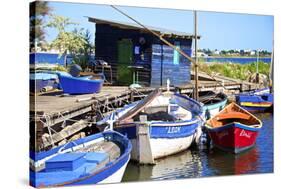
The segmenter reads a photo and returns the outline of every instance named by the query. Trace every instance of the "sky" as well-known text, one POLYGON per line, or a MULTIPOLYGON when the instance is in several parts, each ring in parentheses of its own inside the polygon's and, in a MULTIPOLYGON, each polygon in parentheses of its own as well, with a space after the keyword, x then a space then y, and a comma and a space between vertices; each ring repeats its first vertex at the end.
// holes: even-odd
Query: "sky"
MULTIPOLYGON (((273 41, 273 24, 274 20, 273 16, 242 14, 223 13, 199 11, 197 12, 198 26, 198 34, 202 37, 198 42, 198 48, 202 49, 205 48, 222 50, 239 49, 265 50, 272 51, 273 41)), ((152 26, 185 32, 192 33, 194 32, 194 23, 193 11, 168 9, 144 8, 117 6, 122 10, 145 25, 152 26)), ((92 39, 94 44, 95 24, 87 21, 89 20, 85 17, 91 17, 134 23, 132 21, 118 12, 108 5, 101 5, 77 3, 52 2, 48 3, 53 10, 52 14, 68 17, 74 22, 79 23, 79 27, 87 29, 91 32, 93 37, 92 39)), ((46 40, 49 42, 56 38, 57 34, 55 30, 47 27, 46 32, 46 40)), ((74 29, 69 26, 69 30, 74 29)), ((48 18, 45 19, 48 23, 48 18)))

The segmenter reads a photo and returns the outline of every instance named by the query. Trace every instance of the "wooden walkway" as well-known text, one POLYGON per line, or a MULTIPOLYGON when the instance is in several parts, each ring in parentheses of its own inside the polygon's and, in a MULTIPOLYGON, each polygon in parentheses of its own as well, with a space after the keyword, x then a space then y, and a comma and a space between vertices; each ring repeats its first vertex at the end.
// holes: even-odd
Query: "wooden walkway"
MULTIPOLYGON (((146 87, 132 90, 127 87, 115 86, 104 86, 99 94, 74 95, 65 95, 60 91, 55 91, 34 96, 30 96, 30 115, 31 119, 30 130, 30 136, 35 136, 34 140, 38 144, 32 144, 37 150, 43 147, 55 144, 50 140, 44 144, 42 137, 46 132, 51 136, 53 131, 50 128, 65 121, 76 117, 85 115, 87 113, 91 113, 93 121, 97 121, 97 113, 107 114, 119 107, 121 107, 138 99, 140 99, 146 96, 156 88, 146 87)), ((216 77, 216 81, 212 80, 203 75, 199 75, 200 80, 199 83, 199 91, 205 91, 234 90, 238 90, 240 91, 252 89, 254 85, 250 83, 246 83, 226 78, 222 78, 216 77)), ((183 94, 191 93, 194 89, 194 84, 193 80, 190 84, 183 86, 171 87, 171 90, 176 90, 183 94)), ((76 127, 65 131, 62 136, 66 136, 65 138, 78 132, 86 127, 85 122, 81 122, 81 124, 72 124, 76 127)))
POLYGON ((104 86, 101 92, 97 94, 73 95, 63 95, 62 91, 57 91, 40 95, 30 97, 30 104, 31 102, 30 110, 31 114, 41 119, 49 118, 48 125, 45 124, 45 127, 54 125, 54 124, 62 122, 66 119, 70 119, 72 118, 94 110, 99 107, 102 106, 106 107, 111 105, 120 106, 125 103, 124 101, 128 102, 133 101, 133 98, 139 98, 143 97, 153 90, 153 88, 148 88, 140 89, 137 91, 131 90, 127 87, 118 87, 104 86))

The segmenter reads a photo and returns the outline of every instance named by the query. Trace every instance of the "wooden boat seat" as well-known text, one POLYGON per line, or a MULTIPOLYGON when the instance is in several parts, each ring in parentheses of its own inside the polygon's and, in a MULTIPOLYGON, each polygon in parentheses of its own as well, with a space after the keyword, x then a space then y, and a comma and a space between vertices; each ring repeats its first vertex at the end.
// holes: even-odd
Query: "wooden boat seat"
POLYGON ((85 163, 76 169, 72 171, 60 170, 59 169, 55 171, 43 171, 36 174, 36 182, 39 183, 43 183, 47 185, 55 184, 59 182, 66 182, 72 180, 77 179, 81 177, 81 175, 89 174, 93 172, 97 167, 97 164, 95 163, 85 163))
POLYGON ((109 157, 107 153, 95 152, 88 152, 85 156, 86 161, 92 163, 96 163, 98 164, 105 161, 108 161, 109 157))
POLYGON ((243 119, 247 120, 250 119, 251 116, 247 114, 239 112, 228 112, 230 113, 226 113, 220 114, 217 118, 217 120, 232 119, 243 119))
POLYGON ((64 154, 60 154, 46 161, 46 171, 59 171, 57 170, 64 171, 72 171, 76 169, 82 165, 85 161, 84 159, 85 153, 66 153, 64 154))

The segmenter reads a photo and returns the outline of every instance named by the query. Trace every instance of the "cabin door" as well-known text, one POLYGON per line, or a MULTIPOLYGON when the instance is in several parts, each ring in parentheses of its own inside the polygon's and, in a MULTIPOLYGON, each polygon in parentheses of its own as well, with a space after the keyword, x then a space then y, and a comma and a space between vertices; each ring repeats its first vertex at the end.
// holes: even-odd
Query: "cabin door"
POLYGON ((128 66, 132 65, 133 57, 133 45, 131 40, 129 39, 123 39, 119 41, 118 42, 118 56, 117 75, 117 80, 118 84, 123 85, 128 85, 132 84, 133 80, 133 76, 132 71, 128 66))

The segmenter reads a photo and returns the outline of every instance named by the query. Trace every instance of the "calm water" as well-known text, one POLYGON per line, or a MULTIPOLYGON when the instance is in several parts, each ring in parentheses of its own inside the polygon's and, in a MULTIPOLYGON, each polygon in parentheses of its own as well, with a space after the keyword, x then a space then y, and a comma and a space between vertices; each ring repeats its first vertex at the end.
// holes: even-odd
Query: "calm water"
POLYGON ((256 114, 256 116, 262 120, 263 126, 258 137, 256 146, 250 150, 238 155, 227 153, 214 149, 207 150, 203 145, 191 149, 176 155, 165 158, 157 161, 157 165, 151 166, 146 165, 139 166, 133 163, 129 163, 122 181, 160 180, 170 179, 204 177, 208 176, 231 175, 261 173, 273 173, 273 116, 270 112, 265 114, 256 114))
MULTIPOLYGON (((234 63, 245 64, 252 63, 257 61, 257 58, 255 57, 245 57, 241 58, 237 57, 208 57, 204 58, 205 60, 205 62, 217 62, 222 63, 229 62, 234 63)), ((259 61, 267 63, 270 63, 271 62, 271 58, 267 57, 268 58, 259 58, 259 61)))

